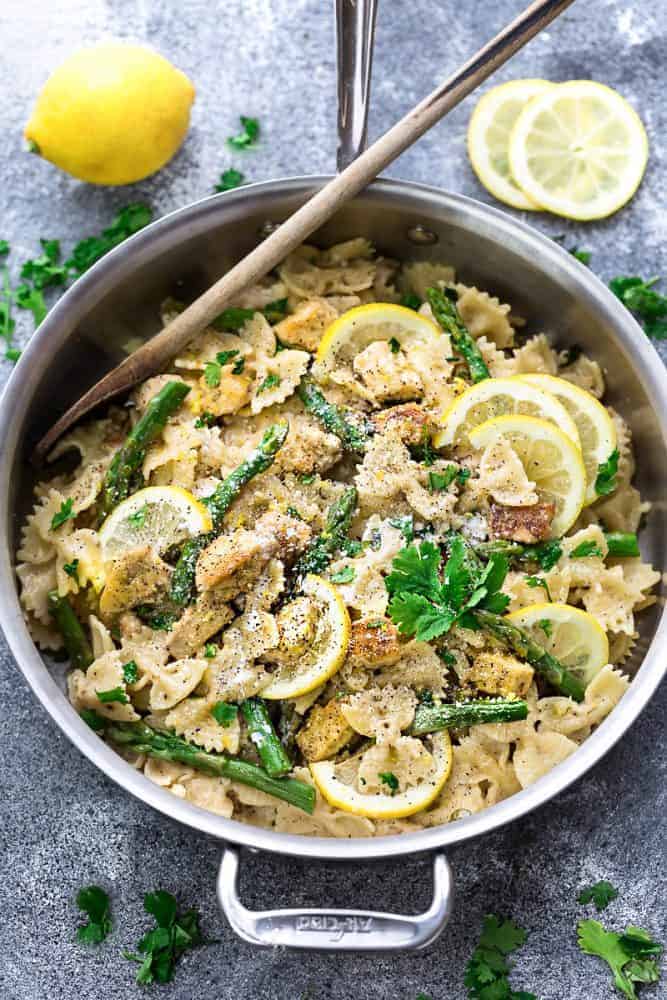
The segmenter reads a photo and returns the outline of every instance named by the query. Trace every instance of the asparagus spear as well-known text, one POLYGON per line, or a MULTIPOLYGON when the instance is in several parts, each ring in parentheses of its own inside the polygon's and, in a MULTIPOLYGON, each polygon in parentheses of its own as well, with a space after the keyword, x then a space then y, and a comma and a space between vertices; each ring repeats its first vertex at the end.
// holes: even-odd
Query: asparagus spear
POLYGON ((173 381, 166 384, 150 401, 143 415, 129 434, 124 444, 115 455, 106 474, 101 496, 101 514, 104 518, 123 500, 141 485, 141 467, 148 447, 162 432, 168 419, 179 407, 191 389, 183 381, 173 381))
POLYGON ((366 421, 360 426, 350 420, 343 408, 329 402, 313 381, 305 376, 299 385, 298 394, 306 409, 321 422, 325 429, 338 437, 346 449, 355 452, 363 452, 367 446, 370 434, 370 428, 366 425, 366 421))
POLYGON ((271 466, 277 453, 285 440, 289 429, 288 422, 282 421, 269 427, 263 436, 259 444, 250 454, 216 489, 205 501, 210 512, 213 523, 213 530, 189 540, 184 543, 172 577, 171 598, 178 606, 184 606, 190 603, 194 597, 196 564, 200 554, 215 538, 222 529, 225 514, 244 486, 255 476, 265 471, 271 466))
POLYGON ((61 597, 55 589, 48 593, 48 608, 63 639, 64 644, 72 666, 85 671, 90 666, 94 659, 91 646, 80 622, 66 596, 61 597))
MULTIPOLYGON (((481 543, 475 546, 476 553, 486 559, 495 554, 505 555, 508 559, 520 562, 529 562, 534 561, 540 563, 543 569, 547 570, 553 566, 562 555, 561 541, 557 539, 531 545, 525 545, 507 540, 499 539, 481 543)), ((635 557, 640 555, 637 537, 635 533, 617 532, 605 533, 608 555, 612 557, 635 557)))
POLYGON ((277 734, 269 717, 265 703, 260 698, 249 698, 242 702, 240 707, 246 722, 251 740, 256 747, 265 770, 273 778, 279 778, 291 771, 292 763, 277 734))
POLYGON ((537 672, 544 676, 547 681, 562 694, 570 697, 577 701, 582 701, 585 694, 585 686, 553 656, 529 636, 525 631, 501 616, 482 609, 476 609, 472 612, 479 624, 507 645, 520 657, 530 663, 537 672))
POLYGON ((476 700, 460 702, 452 704, 421 704, 417 707, 410 733, 417 736, 444 729, 455 728, 485 723, 503 723, 527 719, 528 706, 526 702, 520 699, 506 700, 476 700))
POLYGON ((259 766, 243 760, 205 751, 174 735, 158 732, 142 722, 128 723, 116 723, 106 720, 104 732, 107 738, 118 745, 129 747, 140 753, 164 760, 180 762, 211 775, 222 777, 247 785, 283 800, 312 815, 315 805, 315 789, 306 783, 293 778, 274 778, 259 766))
POLYGON ((462 355, 468 366, 473 383, 479 382, 490 377, 490 373, 478 347, 474 339, 467 329, 459 313, 455 302, 448 297, 447 293, 435 288, 428 288, 427 297, 436 320, 449 336, 455 349, 462 355))
POLYGON ((328 510, 325 528, 309 545, 295 565, 294 570, 295 579, 300 580, 310 573, 321 574, 331 561, 334 555, 347 537, 357 501, 357 491, 355 487, 349 485, 344 491, 339 499, 334 502, 328 510))

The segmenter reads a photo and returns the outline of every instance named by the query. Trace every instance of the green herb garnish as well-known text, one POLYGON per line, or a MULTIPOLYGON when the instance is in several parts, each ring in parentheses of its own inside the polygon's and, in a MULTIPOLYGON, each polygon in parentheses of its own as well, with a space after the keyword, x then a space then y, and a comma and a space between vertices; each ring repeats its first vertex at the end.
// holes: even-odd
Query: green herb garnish
POLYGON ((380 772, 378 776, 381 782, 389 788, 392 796, 396 794, 399 788, 399 780, 393 772, 380 772))
POLYGON ((203 376, 206 383, 210 388, 214 388, 220 386, 221 376, 221 367, 219 363, 212 361, 205 364, 203 376))
POLYGON ((142 203, 133 203, 120 210, 109 227, 98 236, 89 237, 76 244, 69 259, 65 263, 67 268, 77 277, 82 274, 106 253, 151 222, 152 216, 152 210, 146 205, 142 203))
POLYGON ((270 373, 259 386, 256 391, 257 394, 262 393, 272 388, 279 386, 281 382, 281 377, 274 373, 270 373))
POLYGON ((603 556, 603 552, 599 545, 593 540, 588 540, 581 543, 570 552, 570 558, 581 558, 593 556, 603 556))
POLYGON ((135 660, 131 660, 122 665, 123 677, 126 684, 135 684, 138 679, 138 666, 135 660))
POLYGON ((421 307, 421 299, 415 293, 405 293, 400 300, 400 305, 406 308, 409 308, 416 311, 421 307))
POLYGON ((609 284, 610 289, 620 300, 641 322, 648 336, 657 339, 664 339, 667 335, 667 296, 660 294, 653 286, 659 281, 657 277, 645 281, 639 277, 630 277, 622 276, 612 279, 609 284))
POLYGON ((142 507, 127 517, 127 522, 135 531, 143 527, 148 511, 148 504, 144 504, 142 507))
POLYGON ((178 959, 186 950, 205 943, 199 927, 199 915, 193 908, 179 915, 176 898, 168 892, 160 890, 144 895, 144 909, 155 918, 156 927, 144 935, 137 945, 137 954, 124 951, 123 957, 141 964, 136 977, 136 982, 143 985, 154 982, 165 983, 172 980, 175 966, 178 959))
POLYGON ((71 563, 64 563, 63 568, 64 572, 78 583, 78 572, 79 560, 75 558, 71 563))
POLYGON ((612 493, 616 489, 617 483, 616 478, 618 470, 619 454, 618 449, 614 449, 605 462, 599 464, 595 485, 595 490, 598 496, 606 496, 612 493))
POLYGON ((122 687, 118 686, 118 687, 104 691, 97 691, 96 694, 100 702, 104 704, 113 703, 127 704, 129 700, 125 692, 122 687))
POLYGON ((512 990, 508 978, 512 967, 506 957, 522 946, 526 939, 526 932, 509 920, 502 919, 494 915, 489 915, 484 918, 483 929, 479 942, 466 968, 464 983, 468 990, 468 1000, 538 1000, 534 994, 523 991, 517 992, 512 990))
POLYGON ((240 150, 247 149, 251 149, 256 147, 260 128, 258 119, 244 116, 240 116, 240 122, 243 130, 238 134, 227 139, 227 143, 231 148, 240 150))
POLYGON ((442 473, 430 470, 428 478, 429 490, 433 492, 446 490, 457 477, 459 471, 455 465, 450 466, 442 473))
POLYGON ((577 926, 579 948, 586 954, 602 958, 609 966, 613 974, 613 981, 618 990, 629 1000, 639 1000, 634 984, 643 983, 656 983, 660 977, 658 959, 662 952, 662 946, 656 942, 645 931, 629 925, 623 933, 608 931, 596 919, 581 920, 577 926))
POLYGON ((50 527, 52 531, 57 529, 69 520, 76 517, 76 513, 73 509, 73 498, 69 498, 62 502, 59 511, 53 515, 50 527))
POLYGON ((102 943, 112 930, 109 895, 97 885, 91 885, 81 889, 77 894, 76 901, 78 908, 87 915, 88 921, 85 925, 78 927, 76 934, 76 939, 79 943, 94 944, 102 943))
POLYGON ((98 715, 94 710, 88 709, 81 709, 79 714, 82 719, 92 730, 97 732, 105 728, 105 720, 98 715))
POLYGON ((224 366, 228 364, 231 360, 239 355, 239 350, 235 349, 236 350, 229 350, 218 352, 216 355, 216 360, 219 365, 224 366))
POLYGON ((214 192, 223 192, 234 189, 240 186, 244 183, 245 177, 243 173, 233 168, 230 168, 221 173, 219 182, 214 187, 214 192))
POLYGON ((526 576, 525 581, 526 585, 532 588, 541 588, 545 591, 548 602, 552 601, 547 581, 544 577, 536 576, 526 576))
POLYGON ((211 714, 218 723, 225 728, 230 727, 237 718, 238 710, 236 705, 230 704, 219 700, 211 709, 211 714))
POLYGON ((345 566, 331 575, 331 582, 337 584, 346 584, 351 582, 355 579, 356 573, 355 569, 351 566, 345 566))
POLYGON ((209 428, 215 424, 216 418, 214 414, 209 411, 203 411, 195 421, 195 428, 199 429, 204 428, 209 428))
POLYGON ((619 895, 618 890, 608 881, 602 880, 582 889, 577 897, 577 901, 581 904, 586 904, 593 902, 598 912, 603 910, 619 895))
POLYGON ((204 654, 205 658, 213 658, 217 655, 218 651, 218 646, 214 643, 205 643, 204 654))

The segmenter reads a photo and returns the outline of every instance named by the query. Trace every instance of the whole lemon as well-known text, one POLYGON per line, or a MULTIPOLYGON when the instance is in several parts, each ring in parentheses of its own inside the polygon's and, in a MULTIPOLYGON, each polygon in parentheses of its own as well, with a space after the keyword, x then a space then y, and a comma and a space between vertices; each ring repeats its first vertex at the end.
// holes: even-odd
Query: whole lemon
POLYGON ((76 178, 96 184, 117 185, 135 182, 157 171, 176 153, 186 136, 195 89, 188 77, 160 55, 145 47, 120 43, 106 43, 82 49, 71 56, 50 76, 38 97, 32 116, 25 129, 25 135, 34 151, 76 178))

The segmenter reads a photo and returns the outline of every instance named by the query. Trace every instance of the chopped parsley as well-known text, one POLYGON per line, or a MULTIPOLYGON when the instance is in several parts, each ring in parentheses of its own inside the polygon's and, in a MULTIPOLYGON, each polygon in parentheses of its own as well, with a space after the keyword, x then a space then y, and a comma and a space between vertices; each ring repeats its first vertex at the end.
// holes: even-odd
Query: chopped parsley
POLYGON ((618 470, 619 454, 618 448, 613 450, 605 462, 599 464, 595 484, 595 490, 598 496, 606 496, 612 493, 616 489, 617 483, 616 478, 618 470))
POLYGON ((205 364, 203 376, 206 384, 211 388, 215 388, 220 385, 221 377, 221 365, 216 361, 212 361, 205 364))
POLYGON ((176 615, 170 612, 157 610, 149 605, 137 605, 134 610, 140 619, 147 625, 154 630, 163 631, 170 631, 177 618, 176 615))
POLYGON ((603 556, 603 552, 599 545, 593 540, 588 540, 581 543, 570 552, 570 558, 581 558, 593 556, 603 556))
POLYGON ((10 246, 7 240, 0 239, 0 256, 6 256, 10 251, 10 246))
POLYGON ((256 391, 258 395, 272 388, 279 386, 281 382, 281 377, 274 373, 270 373, 259 386, 256 391))
POLYGON ((195 422, 195 428, 201 429, 210 427, 215 424, 216 418, 214 414, 205 410, 198 417, 195 422))
POLYGON ((236 375, 240 375, 243 371, 245 366, 245 359, 242 357, 236 361, 232 367, 232 374, 236 375))
POLYGON ((392 572, 384 580, 390 597, 388 613, 403 635, 416 635, 418 640, 429 641, 447 633, 457 621, 465 627, 478 628, 472 611, 478 607, 501 614, 509 602, 509 597, 500 592, 508 569, 508 561, 503 555, 493 554, 484 566, 460 534, 450 536, 449 556, 440 574, 442 559, 440 551, 436 545, 428 541, 402 549, 394 559, 392 572))
POLYGON ((75 518, 76 514, 73 509, 73 498, 69 498, 62 502, 59 511, 53 515, 50 526, 51 530, 56 530, 69 520, 75 518))
POLYGON ((239 350, 235 349, 233 350, 229 350, 218 352, 216 355, 216 360, 219 365, 223 366, 227 365, 230 361, 239 355, 239 350))
POLYGON ((630 1000, 639 1000, 634 984, 659 982, 660 974, 658 960, 663 950, 661 945, 653 940, 648 933, 637 927, 628 926, 623 933, 608 931, 596 919, 581 920, 577 925, 579 946, 582 952, 601 958, 608 964, 612 972, 614 984, 621 993, 630 1000))
POLYGON ((380 781, 388 787, 392 796, 396 794, 399 788, 399 780, 393 772, 380 772, 378 775, 380 781))
POLYGON ((120 210, 108 228, 104 230, 101 235, 89 237, 77 243, 65 265, 74 276, 78 277, 109 251, 152 221, 152 210, 144 203, 133 203, 120 210))
POLYGON ((452 483, 457 477, 459 471, 455 465, 451 465, 442 473, 434 471, 430 471, 428 477, 429 490, 432 492, 447 490, 452 483))
POLYGON ((299 511, 295 507, 291 506, 286 506, 286 512, 289 516, 299 520, 303 521, 305 520, 299 511))
POLYGON ((100 702, 104 704, 113 703, 127 704, 129 700, 123 688, 119 686, 118 687, 104 691, 96 691, 96 695, 100 702))
POLYGON ((256 147, 260 129, 259 123, 258 119, 244 116, 240 116, 240 121, 242 129, 240 133, 227 139, 228 145, 233 149, 239 150, 252 149, 256 147))
MULTIPOLYGON (((349 557, 353 558, 359 555, 363 551, 365 542, 363 543, 356 539, 345 538, 341 540, 340 547, 341 552, 342 552, 349 557)), ((371 548, 373 548, 373 539, 371 539, 371 548)))
POLYGON ((562 547, 559 540, 555 539, 531 545, 524 546, 523 557, 530 561, 534 561, 538 563, 543 572, 547 572, 554 567, 562 555, 562 547))
POLYGON ((288 298, 283 298, 268 303, 261 311, 269 323, 273 324, 277 323, 284 318, 287 312, 288 302, 288 298))
POLYGON ((123 677, 126 684, 135 684, 138 679, 138 666, 135 660, 131 660, 122 665, 123 677))
POLYGON ((351 582, 355 579, 356 573, 355 569, 351 566, 345 566, 331 575, 331 582, 337 584, 346 584, 351 582))
POLYGON ((219 181, 214 187, 214 192, 223 192, 234 189, 242 185, 245 181, 245 177, 243 173, 233 168, 230 168, 221 173, 219 181))
POLYGON ((76 939, 79 943, 92 944, 98 944, 105 940, 113 928, 110 910, 110 901, 106 892, 100 887, 96 885, 90 885, 79 890, 76 897, 77 907, 88 916, 88 922, 77 929, 76 939))
POLYGON ((542 619, 537 622, 538 627, 542 630, 547 637, 550 638, 552 634, 553 630, 553 623, 548 619, 542 619))
POLYGON ((82 719, 92 730, 97 732, 103 729, 105 725, 105 721, 93 710, 89 709, 81 709, 79 714, 82 719))
POLYGON ((226 309, 217 317, 213 321, 211 325, 222 332, 238 332, 246 322, 252 319, 256 310, 238 307, 231 307, 226 309))
POLYGON ((399 341, 395 337, 391 337, 389 341, 388 341, 390 349, 392 354, 397 354, 400 350, 400 345, 399 341))
POLYGON ((640 320, 647 335, 655 339, 663 339, 667 337, 667 296, 663 295, 655 290, 654 285, 659 281, 657 277, 646 281, 639 277, 618 276, 610 281, 609 286, 612 291, 629 310, 640 320))
POLYGON ((230 704, 223 701, 219 701, 211 708, 211 714, 218 723, 225 728, 231 726, 237 718, 238 709, 236 705, 230 704))
POLYGON ((199 925, 199 916, 196 910, 191 909, 179 915, 177 900, 173 895, 162 890, 155 891, 144 896, 144 909, 154 917, 156 926, 142 937, 137 946, 137 954, 126 951, 122 955, 127 959, 140 964, 136 979, 137 984, 149 984, 153 982, 165 983, 172 980, 177 959, 187 950, 205 943, 199 925))
POLYGON ((481 937, 466 968, 464 983, 468 990, 468 1000, 537 1000, 534 994, 523 991, 517 992, 512 989, 509 982, 510 964, 506 957, 521 947, 526 941, 526 932, 511 921, 488 914, 484 919, 481 937))
POLYGON ((525 576, 525 584, 531 588, 542 588, 545 592, 548 602, 552 601, 547 581, 544 577, 536 576, 525 576))
POLYGON ((422 429, 421 441, 420 444, 411 446, 410 451, 412 458, 428 467, 433 465, 438 456, 437 452, 433 449, 431 436, 426 427, 422 429))
POLYGON ((127 517, 127 522, 133 529, 137 530, 143 528, 148 511, 148 504, 145 504, 127 517))
POLYGON ((78 583, 78 572, 79 560, 75 558, 71 563, 64 563, 63 568, 64 572, 78 583))
MULTIPOLYGON (((11 361, 15 363, 20 359, 22 352, 20 349, 12 347, 8 347, 5 353, 5 360, 11 361)), ((2 324, 1 314, 2 310, 2 305, 0 302, 0 330, 1 332, 2 324)), ((2 334, 0 331, 0 337, 2 334)))
POLYGON ((405 293, 400 300, 400 305, 406 308, 409 308, 416 311, 421 307, 421 299, 415 293, 405 293))
POLYGON ((214 658, 218 652, 218 648, 217 644, 213 643, 205 643, 204 654, 205 658, 214 658))
POLYGON ((618 890, 608 881, 602 880, 582 889, 577 897, 577 901, 581 904, 586 904, 593 902, 598 912, 603 910, 619 895, 618 890))
POLYGON ((316 480, 316 476, 313 472, 309 474, 303 474, 299 476, 299 482, 304 485, 310 485, 316 480))
POLYGON ((412 514, 400 517, 389 518, 388 523, 393 527, 400 530, 406 542, 411 542, 414 538, 414 524, 413 517, 412 514))
POLYGON ((443 663, 448 666, 455 666, 457 661, 453 653, 446 649, 437 649, 436 651, 438 656, 443 663))
POLYGON ((31 282, 34 288, 40 290, 50 286, 66 284, 68 276, 67 266, 59 264, 60 256, 60 244, 58 240, 51 240, 39 239, 43 252, 38 258, 27 260, 21 267, 20 276, 24 281, 31 282))
POLYGON ((592 255, 591 251, 580 249, 576 244, 570 247, 564 246, 564 241, 566 238, 566 234, 561 234, 553 237, 554 241, 562 245, 564 249, 583 264, 587 266, 589 265, 592 255))
POLYGON ((32 312, 35 326, 39 326, 46 316, 48 311, 42 290, 26 284, 19 284, 14 291, 14 300, 19 308, 32 312))

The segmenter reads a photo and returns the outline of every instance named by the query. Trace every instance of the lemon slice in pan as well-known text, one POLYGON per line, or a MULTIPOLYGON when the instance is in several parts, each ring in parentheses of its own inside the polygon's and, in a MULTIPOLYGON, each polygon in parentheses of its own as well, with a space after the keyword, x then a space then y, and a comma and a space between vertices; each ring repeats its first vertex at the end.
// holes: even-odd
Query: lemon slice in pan
POLYGON ((567 604, 553 603, 540 603, 526 606, 508 615, 508 619, 519 627, 529 632, 534 640, 556 658, 586 686, 609 661, 609 646, 606 632, 593 615, 567 604))
POLYGON ((117 559, 132 550, 148 546, 158 553, 164 552, 171 546, 188 538, 212 530, 212 521, 207 508, 188 491, 178 486, 156 486, 139 490, 118 505, 102 524, 99 534, 103 560, 107 561, 117 559))

